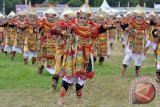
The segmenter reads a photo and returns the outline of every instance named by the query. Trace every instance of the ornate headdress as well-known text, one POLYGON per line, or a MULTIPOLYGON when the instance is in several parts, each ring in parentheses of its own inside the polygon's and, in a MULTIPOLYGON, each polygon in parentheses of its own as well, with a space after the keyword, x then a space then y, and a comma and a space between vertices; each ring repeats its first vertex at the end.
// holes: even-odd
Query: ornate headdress
POLYGON ((85 0, 85 2, 80 8, 77 13, 76 13, 78 17, 80 16, 84 16, 88 17, 91 16, 92 11, 91 11, 88 0, 85 0))
POLYGON ((69 8, 68 5, 66 5, 61 15, 63 17, 66 15, 70 17, 74 17, 74 11, 69 8))
POLYGON ((134 16, 140 16, 144 17, 145 13, 145 11, 141 8, 142 7, 138 4, 134 10, 133 13, 134 16))
POLYGON ((145 14, 145 18, 150 18, 149 14, 145 14))
POLYGON ((117 15, 116 18, 122 19, 121 15, 117 15))
POLYGON ((1 12, 0 14, 0 18, 5 18, 5 17, 1 12))
POLYGON ((54 10, 52 6, 51 6, 42 14, 47 15, 53 15, 58 16, 58 13, 54 10))
POLYGON ((19 11, 18 15, 21 16, 26 16, 28 14, 24 11, 22 10, 20 11, 19 11))
POLYGON ((14 11, 11 11, 8 15, 7 17, 10 18, 14 18, 16 15, 14 11))
POLYGON ((37 14, 36 10, 32 7, 30 3, 29 4, 29 8, 27 12, 27 15, 30 15, 37 16, 37 14))
POLYGON ((109 16, 110 17, 115 17, 115 13, 112 11, 108 14, 109 16))
POLYGON ((150 12, 149 15, 149 16, 153 16, 153 17, 158 15, 154 12, 150 12))
POLYGON ((123 15, 123 17, 127 17, 133 15, 133 11, 129 10, 131 11, 129 11, 123 15))
POLYGON ((97 13, 96 16, 97 19, 102 19, 106 18, 107 15, 106 14, 104 11, 103 12, 101 8, 97 13))

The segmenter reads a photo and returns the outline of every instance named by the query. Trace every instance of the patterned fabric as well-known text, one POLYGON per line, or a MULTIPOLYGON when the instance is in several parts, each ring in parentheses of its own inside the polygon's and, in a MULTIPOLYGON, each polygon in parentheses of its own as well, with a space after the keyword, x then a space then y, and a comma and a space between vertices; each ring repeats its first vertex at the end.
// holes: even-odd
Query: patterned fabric
POLYGON ((107 50, 108 47, 107 44, 108 46, 107 42, 108 42, 107 34, 105 33, 101 33, 100 35, 99 33, 98 40, 98 48, 99 46, 98 50, 98 54, 99 56, 103 56, 104 57, 107 53, 108 48, 107 50))
POLYGON ((147 25, 144 21, 140 22, 136 22, 134 18, 130 24, 131 28, 133 31, 132 37, 131 35, 130 38, 130 48, 131 48, 133 53, 139 54, 144 52, 144 44, 145 46, 144 42, 145 34, 145 30, 147 25))
MULTIPOLYGON (((94 52, 92 52, 93 41, 94 41, 96 34, 97 36, 98 31, 95 25, 93 26, 92 26, 93 24, 88 23, 88 25, 87 26, 83 26, 77 23, 78 22, 73 22, 71 25, 72 33, 73 31, 72 35, 68 36, 67 35, 66 45, 64 53, 65 53, 64 56, 62 67, 62 77, 67 76, 69 78, 78 76, 79 77, 84 80, 92 77, 88 77, 94 75, 93 66, 91 71, 88 71, 87 68, 89 67, 90 61, 89 61, 93 56, 90 55, 94 52)), ((91 61, 92 66, 93 65, 93 61, 91 61)))
POLYGON ((0 27, 0 47, 4 47, 4 28, 2 27, 0 27))

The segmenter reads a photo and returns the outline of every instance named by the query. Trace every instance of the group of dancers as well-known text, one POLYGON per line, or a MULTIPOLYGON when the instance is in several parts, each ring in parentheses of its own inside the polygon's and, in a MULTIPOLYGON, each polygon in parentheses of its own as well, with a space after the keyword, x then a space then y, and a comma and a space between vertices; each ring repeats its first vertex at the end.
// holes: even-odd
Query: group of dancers
POLYGON ((56 89, 58 83, 60 78, 62 78, 62 86, 60 90, 61 104, 63 103, 63 99, 66 94, 69 87, 75 84, 77 97, 78 99, 82 99, 84 85, 87 79, 91 79, 95 75, 94 67, 94 63, 99 57, 99 65, 103 66, 104 59, 110 56, 110 49, 113 49, 113 44, 115 39, 121 42, 124 53, 124 58, 122 64, 121 75, 124 76, 125 72, 130 60, 134 61, 135 68, 135 72, 136 76, 140 76, 140 69, 143 61, 147 52, 148 48, 153 48, 156 61, 156 68, 157 82, 160 82, 160 49, 159 45, 160 41, 159 37, 160 35, 160 22, 159 18, 155 12, 145 13, 139 5, 131 12, 126 13, 117 15, 112 13, 106 13, 101 8, 97 13, 93 13, 90 8, 87 1, 85 2, 78 11, 74 12, 67 5, 60 16, 51 6, 46 10, 43 17, 39 17, 34 8, 30 7, 27 11, 21 11, 16 14, 12 11, 8 16, 4 16, 4 15, 0 13, 0 46, 1 52, 5 54, 10 53, 11 59, 13 62, 15 57, 16 53, 21 53, 23 56, 25 66, 28 64, 28 61, 32 61, 32 64, 37 66, 38 74, 42 75, 43 70, 46 69, 49 73, 53 75, 52 80, 52 88, 56 89))

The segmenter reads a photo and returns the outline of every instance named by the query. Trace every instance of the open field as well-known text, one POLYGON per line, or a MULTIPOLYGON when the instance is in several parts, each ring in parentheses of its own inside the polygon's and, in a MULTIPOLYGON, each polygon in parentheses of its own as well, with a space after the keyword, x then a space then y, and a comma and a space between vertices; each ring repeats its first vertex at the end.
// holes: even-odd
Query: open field
MULTIPOLYGON (((5 56, 0 52, 0 107, 58 107, 57 103, 59 96, 59 92, 61 84, 61 80, 56 91, 50 92, 47 91, 51 88, 51 80, 52 76, 50 76, 45 70, 42 76, 37 75, 37 68, 31 65, 31 62, 26 67, 23 63, 22 55, 18 54, 13 62, 11 62, 9 55, 5 56)), ((102 67, 98 65, 98 61, 96 62, 95 67, 96 75, 92 80, 88 80, 84 87, 84 104, 77 105, 77 101, 75 91, 74 89, 68 91, 65 101, 65 107, 73 107, 77 106, 81 107, 160 107, 160 93, 158 92, 155 98, 151 103, 143 105, 128 105, 128 94, 130 83, 136 78, 133 64, 132 62, 128 69, 127 68, 126 76, 122 78, 120 74, 121 65, 123 57, 123 53, 121 51, 121 46, 117 42, 111 52, 111 57, 105 61, 104 66, 102 67)), ((141 72, 141 76, 149 76, 155 79, 155 70, 154 59, 152 49, 147 54, 146 59, 143 64, 141 72)))

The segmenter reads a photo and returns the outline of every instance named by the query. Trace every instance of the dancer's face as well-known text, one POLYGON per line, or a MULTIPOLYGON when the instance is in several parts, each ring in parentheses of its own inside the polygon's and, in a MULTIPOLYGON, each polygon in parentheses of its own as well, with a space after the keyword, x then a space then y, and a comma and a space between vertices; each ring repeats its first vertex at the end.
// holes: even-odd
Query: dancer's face
POLYGON ((14 23, 15 17, 10 17, 9 16, 8 21, 12 23, 13 21, 14 23))
POLYGON ((136 20, 139 22, 143 21, 144 17, 143 19, 143 16, 136 16, 136 20))
POLYGON ((2 22, 3 21, 3 17, 0 17, 0 22, 2 22))
POLYGON ((84 15, 83 15, 78 18, 78 22, 83 25, 86 25, 88 20, 88 19, 89 18, 84 15))
POLYGON ((97 18, 97 23, 101 24, 105 21, 104 20, 103 18, 99 18, 98 20, 97 18))
POLYGON ((45 14, 46 18, 49 22, 53 22, 51 21, 55 20, 56 16, 56 14, 45 14))
POLYGON ((37 20, 37 16, 35 15, 29 15, 29 18, 30 22, 33 22, 37 20))
POLYGON ((26 15, 19 15, 18 19, 21 21, 24 21, 26 19, 26 15))

